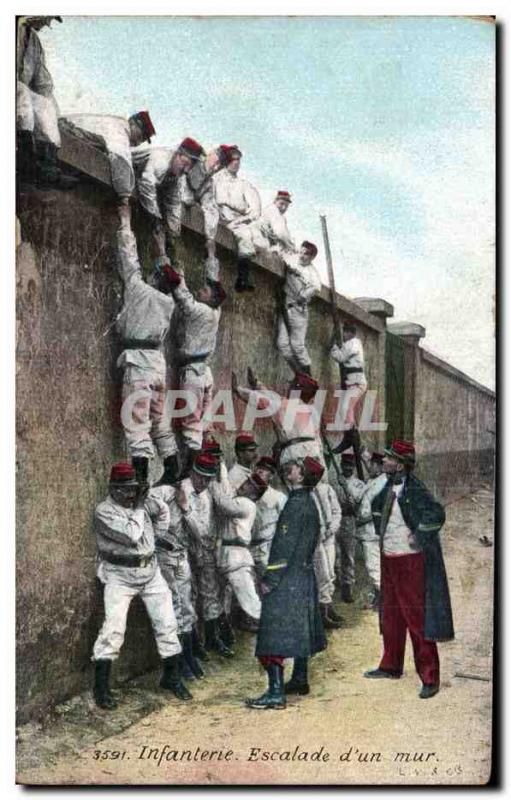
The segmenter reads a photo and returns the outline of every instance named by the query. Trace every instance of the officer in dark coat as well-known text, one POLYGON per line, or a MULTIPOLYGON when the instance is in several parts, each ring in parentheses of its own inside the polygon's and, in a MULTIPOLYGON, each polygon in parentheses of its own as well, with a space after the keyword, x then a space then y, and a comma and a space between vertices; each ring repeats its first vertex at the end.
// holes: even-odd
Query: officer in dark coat
POLYGON ((309 657, 325 649, 327 645, 320 612, 313 562, 313 556, 320 536, 320 522, 316 504, 310 492, 321 478, 325 468, 312 457, 306 457, 302 464, 290 460, 284 467, 284 476, 290 491, 289 498, 280 515, 270 551, 269 562, 261 582, 262 606, 255 654, 268 672, 269 688, 260 698, 246 700, 246 704, 253 708, 284 708, 286 704, 286 693, 308 694, 307 666, 309 657), (295 658, 292 679, 284 686, 284 658, 295 658))
POLYGON ((439 537, 439 533, 445 521, 445 510, 433 497, 424 484, 412 474, 415 463, 415 447, 409 442, 395 441, 385 452, 383 468, 389 480, 372 502, 373 516, 378 523, 382 554, 382 581, 380 615, 380 629, 383 636, 384 652, 379 667, 364 674, 369 678, 398 678, 402 675, 407 629, 412 640, 416 669, 423 683, 419 697, 425 699, 438 693, 440 681, 438 653, 436 642, 454 639, 454 632, 448 584, 439 537))

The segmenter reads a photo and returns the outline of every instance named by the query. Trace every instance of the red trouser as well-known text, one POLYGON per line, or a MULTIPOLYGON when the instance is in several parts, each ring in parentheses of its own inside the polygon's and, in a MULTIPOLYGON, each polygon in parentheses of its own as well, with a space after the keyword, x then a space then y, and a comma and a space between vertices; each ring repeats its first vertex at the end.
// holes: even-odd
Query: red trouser
POLYGON ((439 684, 439 663, 436 643, 424 639, 424 618, 425 614, 424 603, 425 592, 424 577, 424 557, 421 552, 405 556, 383 556, 381 582, 382 586, 383 616, 382 622, 384 651, 380 666, 382 670, 391 671, 401 674, 403 670, 407 628, 409 630, 413 648, 416 670, 424 684, 439 684))
POLYGON ((280 666, 283 666, 285 658, 286 657, 269 655, 270 656, 259 656, 259 660, 261 664, 264 668, 268 667, 269 665, 276 664, 280 666))

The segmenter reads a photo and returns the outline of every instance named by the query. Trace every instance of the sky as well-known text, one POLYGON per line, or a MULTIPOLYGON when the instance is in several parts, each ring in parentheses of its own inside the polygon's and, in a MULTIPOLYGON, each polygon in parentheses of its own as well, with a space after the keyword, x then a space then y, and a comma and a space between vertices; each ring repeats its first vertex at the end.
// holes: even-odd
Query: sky
POLYGON ((189 134, 207 147, 236 142, 244 152, 241 174, 257 186, 265 206, 279 189, 287 189, 294 196, 287 223, 294 238, 314 240, 321 248, 316 263, 324 282, 328 282, 318 214, 327 216, 337 291, 348 297, 382 297, 394 306, 394 321, 413 321, 427 328, 423 346, 487 386, 494 389, 495 175, 495 32, 492 24, 465 17, 192 18, 162 17, 66 17, 41 34, 61 113, 86 112, 126 115, 148 108, 157 131, 153 144, 173 145, 189 134))

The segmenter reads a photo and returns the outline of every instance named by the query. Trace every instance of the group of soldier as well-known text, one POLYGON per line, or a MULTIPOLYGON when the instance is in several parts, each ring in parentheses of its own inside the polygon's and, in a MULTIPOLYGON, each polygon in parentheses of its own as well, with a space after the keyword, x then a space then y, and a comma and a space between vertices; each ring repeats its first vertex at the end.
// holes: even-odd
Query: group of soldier
MULTIPOLYGON (((123 424, 130 460, 111 467, 108 498, 95 509, 94 521, 97 540, 97 574, 104 587, 105 618, 94 647, 96 704, 109 710, 117 706, 110 688, 111 667, 123 644, 128 610, 132 598, 139 594, 149 613, 163 667, 161 686, 182 700, 192 699, 186 681, 204 678, 202 663, 214 654, 227 659, 235 656, 235 628, 257 635, 256 652, 269 674, 269 691, 247 704, 256 708, 283 708, 286 694, 309 692, 307 658, 327 646, 324 630, 342 629, 342 621, 332 604, 337 581, 343 603, 354 601, 356 543, 360 541, 369 585, 366 607, 380 611, 380 571, 391 556, 422 557, 419 530, 424 524, 424 508, 412 525, 402 496, 395 505, 392 474, 404 477, 430 515, 427 534, 436 535, 444 521, 437 505, 412 474, 416 451, 410 443, 396 442, 383 455, 362 449, 356 423, 356 409, 367 388, 362 343, 353 322, 344 323, 340 342, 332 346, 330 356, 341 365, 345 433, 336 447, 331 447, 315 414, 314 399, 318 389, 306 344, 308 305, 321 284, 313 263, 318 248, 307 240, 297 247, 288 230, 285 215, 292 201, 289 191, 278 191, 272 204, 262 212, 258 191, 238 174, 243 153, 236 145, 220 145, 208 152, 190 136, 173 148, 148 146, 156 132, 147 110, 125 118, 88 114, 59 117, 37 30, 59 17, 31 17, 20 23, 18 39, 18 164, 22 180, 71 190, 77 179, 62 170, 57 159, 61 133, 80 138, 107 155, 118 202, 117 254, 125 301, 115 324, 123 347, 117 363, 123 374, 123 424), (220 220, 232 233, 238 249, 237 293, 254 289, 249 267, 257 253, 266 252, 279 261, 284 271, 284 297, 279 309, 277 348, 294 375, 272 418, 276 439, 272 453, 261 453, 252 432, 241 432, 234 441, 236 460, 229 470, 208 419, 215 388, 211 366, 225 293, 215 243, 220 220), (192 294, 176 253, 183 207, 196 203, 203 209, 206 246, 202 287, 192 294), (131 223, 131 201, 135 200, 150 222, 155 258, 152 274, 144 280, 131 223), (172 367, 180 390, 194 401, 172 420, 167 403, 167 373, 172 367), (173 363, 167 364, 164 345, 172 322, 175 333, 173 363), (292 680, 283 687, 283 659, 295 657, 292 680), (158 481, 151 480, 156 454, 164 465, 158 481), (382 547, 382 515, 392 535, 382 547)), ((406 629, 410 629, 427 698, 438 691, 437 647, 424 642, 424 617, 412 618, 399 599, 383 608, 389 617, 384 659, 367 677, 400 677, 406 629)), ((248 367, 246 387, 232 374, 232 392, 242 401, 263 409, 270 403, 268 389, 248 367)))

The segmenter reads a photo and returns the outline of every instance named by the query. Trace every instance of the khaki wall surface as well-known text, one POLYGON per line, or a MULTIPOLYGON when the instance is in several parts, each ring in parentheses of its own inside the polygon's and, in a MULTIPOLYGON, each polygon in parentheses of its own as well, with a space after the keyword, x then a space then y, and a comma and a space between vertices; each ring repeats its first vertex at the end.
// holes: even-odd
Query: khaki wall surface
MULTIPOLYGON (((119 420, 122 377, 114 364, 121 350, 113 325, 121 306, 122 288, 115 269, 115 241, 116 219, 113 194, 105 187, 84 179, 73 192, 36 191, 21 194, 18 203, 20 240, 17 255, 17 622, 18 705, 20 720, 35 716, 51 705, 88 686, 91 678, 90 653, 102 614, 101 591, 95 580, 95 542, 92 526, 93 507, 106 496, 111 461, 127 456, 119 420)), ((254 265, 258 293, 238 295, 232 291, 236 265, 231 240, 224 230, 219 237, 218 253, 228 300, 224 303, 217 348, 212 366, 218 388, 229 388, 233 368, 242 380, 249 363, 269 387, 284 390, 291 373, 275 350, 277 289, 281 279, 278 270, 254 265)), ((338 388, 338 369, 326 354, 332 327, 326 289, 311 305, 309 338, 314 373, 324 387, 338 388)), ((155 664, 156 654, 147 620, 137 600, 130 611, 127 639, 115 673, 119 676, 135 675, 155 664)), ((345 299, 339 298, 341 318, 356 317, 366 349, 371 386, 383 388, 383 325, 345 299)), ((188 215, 178 252, 192 289, 200 284, 203 269, 204 241, 194 216, 188 215)), ((150 265, 148 230, 135 212, 134 223, 141 258, 147 269, 150 265)), ((263 450, 268 451, 275 437, 268 422, 255 429, 263 450)), ((234 433, 220 435, 228 461, 232 461, 234 433)), ((239 425, 245 408, 237 406, 239 425)), ((172 337, 167 351, 171 360, 172 337)))
POLYGON ((493 482, 496 427, 495 412, 495 397, 493 393, 426 351, 418 347, 417 352, 417 373, 415 407, 415 439, 420 445, 420 459, 419 474, 436 486, 439 493, 455 485, 468 486, 480 480, 493 482))

